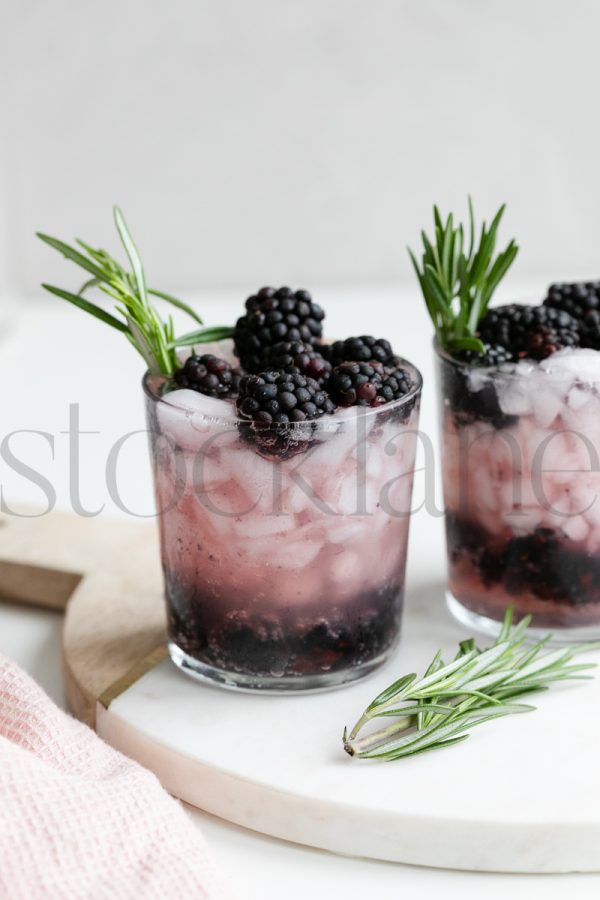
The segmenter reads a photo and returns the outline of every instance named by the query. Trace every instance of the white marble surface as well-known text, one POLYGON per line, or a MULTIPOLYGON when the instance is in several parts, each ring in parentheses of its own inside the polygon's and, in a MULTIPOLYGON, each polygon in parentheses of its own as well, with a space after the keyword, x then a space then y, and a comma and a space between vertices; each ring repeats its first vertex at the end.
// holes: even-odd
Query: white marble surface
MULTIPOLYGON (((104 450, 112 436, 144 426, 137 380, 141 370, 135 355, 115 336, 85 317, 46 298, 22 310, 0 347, 0 374, 6 383, 14 384, 17 367, 36 347, 52 348, 40 377, 36 371, 2 396, 2 433, 21 428, 43 429, 55 437, 54 459, 45 440, 27 434, 17 437, 21 458, 38 467, 55 483, 58 507, 72 508, 67 475, 67 441, 60 433, 66 426, 69 402, 81 402, 82 427, 100 431, 98 436, 82 436, 81 497, 90 510, 105 504, 105 515, 123 514, 107 494, 104 478, 104 450)), ((440 870, 343 857, 260 835, 204 813, 190 810, 190 814, 209 839, 218 861, 243 900, 279 900, 283 891, 289 900, 342 893, 347 900, 358 900, 368 895, 387 897, 400 893, 417 893, 423 897, 505 900, 508 895, 519 898, 538 892, 551 900, 570 896, 580 900, 592 900, 600 893, 600 875, 506 875, 440 870)), ((429 329, 419 306, 403 303, 415 292, 375 286, 363 290, 319 292, 321 301, 328 305, 332 334, 364 329, 364 309, 368 303, 370 329, 376 332, 391 331, 400 347, 407 347, 431 386, 429 360, 429 329)), ((0 604, 0 650, 18 661, 38 679, 52 696, 61 699, 60 620, 55 614, 0 604)), ((139 513, 148 513, 151 507, 149 470, 139 462, 144 443, 132 444, 130 453, 122 454, 122 478, 127 501, 139 513)), ((11 503, 44 501, 39 489, 5 466, 0 469, 0 478, 5 497, 11 503)), ((429 539, 425 512, 414 516, 409 579, 422 553, 426 560, 433 556, 427 539, 420 549, 418 529, 429 539)), ((232 316, 232 297, 203 299, 202 308, 209 323, 232 316)), ((520 757, 520 743, 515 744, 499 771, 489 772, 489 777, 509 783, 520 757)), ((422 421, 433 426, 435 405, 432 390, 426 391, 422 421)), ((548 278, 535 285, 524 285, 521 292, 535 295, 548 278)), ((485 767, 484 756, 479 757, 477 767, 485 767)), ((345 693, 335 695, 341 706, 345 693)), ((531 716, 538 721, 543 711, 531 716)), ((552 784, 547 789, 552 798, 552 784)))
MULTIPOLYGON (((412 581, 405 613, 403 642, 382 672, 342 691, 301 697, 249 696, 199 685, 176 671, 168 661, 142 678, 100 715, 97 729, 108 741, 153 769, 172 793, 234 822, 281 837, 346 854, 427 865, 478 870, 540 872, 600 870, 600 773, 597 766, 597 720, 586 713, 600 704, 600 680, 557 689, 539 698, 537 712, 476 728, 468 741, 447 751, 422 755, 390 765, 352 760, 341 749, 343 725, 351 726, 374 695, 402 673, 424 670, 438 645, 450 652, 466 634, 443 610, 443 582, 429 563, 412 581)), ((428 546, 437 552, 438 540, 428 546)))

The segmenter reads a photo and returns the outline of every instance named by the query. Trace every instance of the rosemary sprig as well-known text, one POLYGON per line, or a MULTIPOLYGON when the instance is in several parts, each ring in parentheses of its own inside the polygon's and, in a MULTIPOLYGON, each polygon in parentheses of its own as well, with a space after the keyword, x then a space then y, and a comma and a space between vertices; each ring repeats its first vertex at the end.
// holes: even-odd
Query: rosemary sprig
POLYGON ((76 239, 77 248, 44 233, 36 233, 40 239, 91 275, 84 283, 76 294, 48 284, 42 285, 47 291, 69 302, 124 334, 143 358, 151 374, 161 374, 167 377, 171 376, 179 364, 176 351, 177 346, 189 346, 223 339, 232 335, 233 329, 226 326, 202 327, 179 338, 175 336, 172 315, 165 322, 150 300, 150 296, 157 297, 184 312, 199 325, 204 326, 201 317, 185 302, 165 292, 148 287, 141 258, 119 207, 114 207, 114 221, 132 271, 126 269, 103 249, 95 249, 82 240, 76 239), (96 288, 112 299, 117 317, 89 300, 85 295, 91 288, 96 288))
POLYGON ((467 349, 483 351, 484 345, 476 334, 479 322, 485 314, 496 288, 509 269, 518 252, 518 247, 513 239, 504 250, 495 256, 497 233, 505 208, 502 204, 489 227, 483 222, 477 247, 475 243, 476 228, 472 202, 469 196, 468 250, 465 238, 466 228, 461 224, 455 226, 452 214, 443 222, 437 206, 434 206, 434 234, 431 240, 421 231, 423 250, 420 267, 413 250, 408 250, 430 316, 434 325, 438 341, 442 348, 452 351, 467 349))
POLYGON ((477 650, 473 639, 461 642, 458 653, 452 662, 444 664, 439 651, 420 680, 413 673, 403 676, 379 694, 370 704, 350 732, 344 731, 343 740, 345 752, 360 758, 395 760, 431 750, 450 746, 466 739, 472 727, 505 715, 533 711, 535 707, 513 701, 531 693, 548 689, 554 682, 590 678, 581 673, 595 667, 596 663, 572 664, 571 660, 578 652, 598 648, 599 644, 586 644, 542 652, 550 639, 550 635, 530 645, 525 644, 525 631, 531 620, 529 615, 512 627, 512 609, 508 607, 500 634, 494 644, 484 651, 477 650), (394 718, 393 722, 362 737, 357 736, 373 718, 394 718))

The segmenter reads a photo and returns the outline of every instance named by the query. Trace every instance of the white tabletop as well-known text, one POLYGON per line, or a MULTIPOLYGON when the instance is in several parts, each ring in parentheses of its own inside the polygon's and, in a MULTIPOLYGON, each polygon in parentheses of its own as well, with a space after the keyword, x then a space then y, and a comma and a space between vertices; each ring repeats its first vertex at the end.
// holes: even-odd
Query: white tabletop
MULTIPOLYGON (((142 365, 120 336, 83 315, 49 298, 18 304, 19 311, 0 343, 0 372, 6 387, 2 394, 2 436, 22 428, 44 433, 15 435, 10 439, 13 452, 53 482, 57 508, 71 509, 78 499, 88 511, 104 507, 102 515, 126 515, 108 494, 103 472, 108 450, 119 436, 144 427, 139 381, 142 365), (80 498, 68 478, 69 442, 66 433, 70 404, 80 403, 80 430, 98 432, 81 436, 80 498), (54 458, 49 445, 54 438, 54 458)), ((428 897, 503 900, 510 895, 519 899, 537 890, 547 898, 596 898, 600 890, 600 875, 530 876, 483 874, 430 869, 345 858, 272 839, 241 829, 192 809, 189 813, 212 845, 215 856, 241 899, 299 898, 341 895, 350 900, 371 896, 390 897, 403 892, 428 897)), ((435 438, 435 398, 430 359, 430 330, 419 302, 406 291, 383 286, 360 290, 322 289, 318 297, 329 312, 329 334, 372 333, 391 337, 397 350, 412 359, 422 370, 427 382, 421 424, 435 438)), ((0 651, 20 663, 63 706, 60 652, 61 617, 53 613, 5 604, 0 604, 0 651)), ((149 516, 153 507, 144 435, 133 435, 122 451, 119 475, 122 503, 138 515, 149 516)), ((40 488, 10 468, 4 458, 0 459, 0 479, 6 503, 17 512, 20 504, 45 505, 45 496, 40 488)), ((410 592, 411 571, 423 565, 428 552, 427 535, 434 528, 437 535, 441 523, 424 508, 414 516, 407 588, 410 592)), ((208 323, 229 322, 239 309, 231 294, 200 299, 199 307, 208 323)), ((545 282, 524 289, 523 293, 536 295, 545 282)))

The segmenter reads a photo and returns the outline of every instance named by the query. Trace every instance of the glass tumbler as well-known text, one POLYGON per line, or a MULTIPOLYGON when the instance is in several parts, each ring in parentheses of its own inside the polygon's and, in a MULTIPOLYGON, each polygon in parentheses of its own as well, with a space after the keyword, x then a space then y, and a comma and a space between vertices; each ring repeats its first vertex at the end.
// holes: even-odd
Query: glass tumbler
POLYGON ((533 630, 551 628, 560 641, 600 638, 600 354, 592 350, 563 350, 540 362, 524 361, 509 367, 483 368, 460 362, 436 348, 442 439, 442 464, 449 574, 448 602, 455 615, 467 624, 494 633, 508 605, 512 605, 517 619, 531 613, 533 630))
POLYGON ((381 664, 395 644, 400 626, 421 384, 419 371, 406 363, 415 387, 401 399, 376 409, 349 408, 315 421, 275 427, 258 435, 236 414, 235 405, 186 390, 166 392, 163 379, 145 376, 144 384, 168 616, 169 650, 175 664, 192 675, 231 687, 277 691, 327 688, 357 679, 381 664))

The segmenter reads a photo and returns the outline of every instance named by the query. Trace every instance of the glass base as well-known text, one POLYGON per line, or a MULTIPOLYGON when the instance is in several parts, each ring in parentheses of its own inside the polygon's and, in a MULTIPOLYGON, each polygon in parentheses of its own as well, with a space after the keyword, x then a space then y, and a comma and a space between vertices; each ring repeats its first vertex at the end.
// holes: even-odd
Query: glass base
POLYGON ((171 659, 180 670, 189 676, 205 683, 228 689, 265 694, 279 694, 296 692, 315 693, 338 688, 362 678, 368 675, 383 664, 394 649, 394 644, 384 653, 364 664, 338 671, 311 675, 285 676, 280 677, 269 675, 246 675, 239 673, 226 671, 201 662, 184 651, 171 640, 168 645, 171 659))
MULTIPOLYGON (((600 640, 600 624, 581 627, 527 628, 526 635, 531 640, 538 640, 551 634, 550 645, 561 645, 574 643, 579 644, 600 640)), ((502 622, 475 612, 463 605, 450 591, 446 591, 446 599, 448 608, 455 619, 470 630, 495 637, 500 633, 502 622)))

